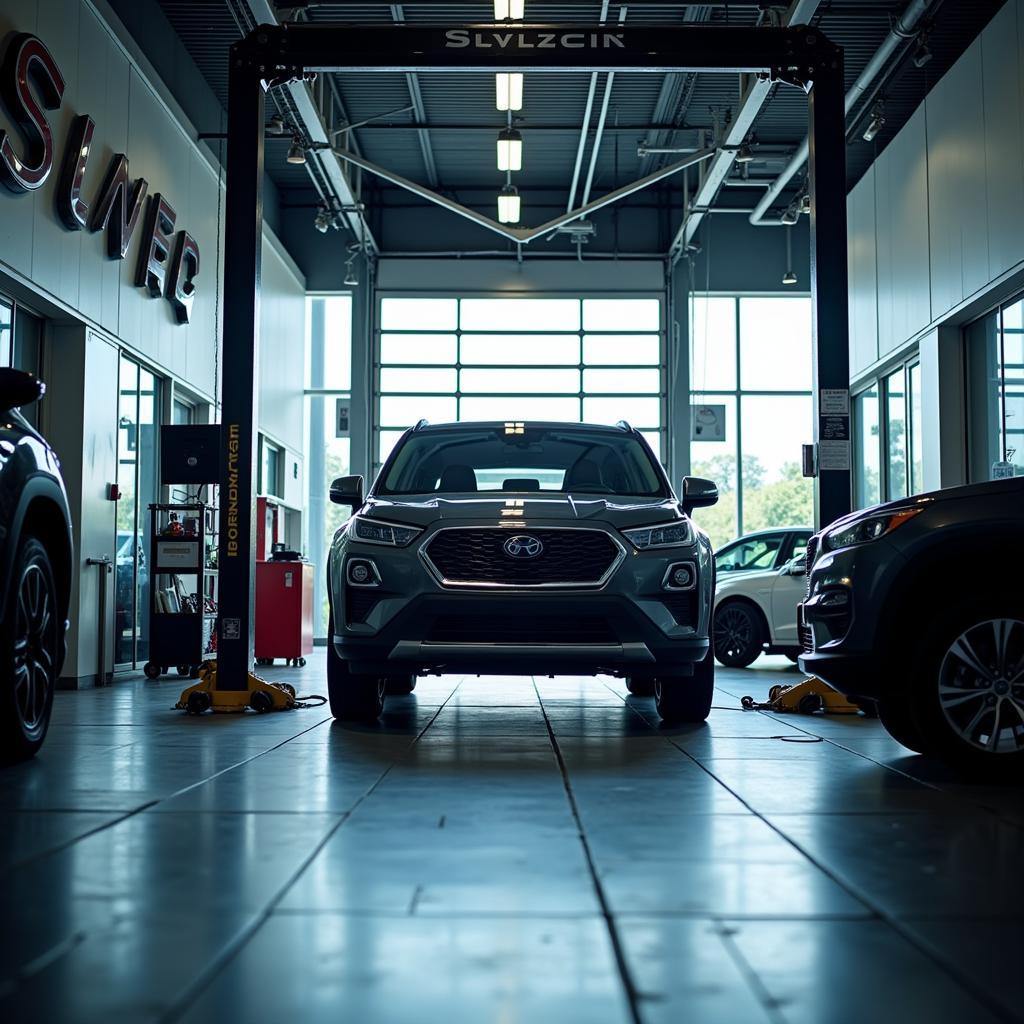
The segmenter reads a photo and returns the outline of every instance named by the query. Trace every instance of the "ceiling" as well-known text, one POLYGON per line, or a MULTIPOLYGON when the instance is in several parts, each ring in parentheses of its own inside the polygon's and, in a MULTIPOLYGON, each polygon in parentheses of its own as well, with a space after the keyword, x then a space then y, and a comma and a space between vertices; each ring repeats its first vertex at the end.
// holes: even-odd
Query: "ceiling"
MULTIPOLYGON (((332 82, 350 124, 371 121, 350 133, 357 151, 367 159, 493 217, 496 192, 505 181, 495 164, 495 139, 507 116, 495 109, 492 75, 439 72, 415 74, 391 73, 334 73, 332 82), (401 110, 419 103, 421 125, 413 111, 401 110)), ((613 77, 604 131, 595 160, 591 199, 643 176, 677 156, 638 156, 638 145, 689 146, 699 142, 698 130, 712 131, 738 107, 739 76, 719 74, 658 75, 620 72, 613 77)), ((536 224, 566 210, 592 74, 585 70, 577 74, 527 74, 523 107, 514 120, 524 139, 524 167, 512 176, 523 197, 523 222, 536 224)), ((932 59, 921 69, 911 60, 916 40, 899 49, 881 78, 886 124, 870 144, 861 138, 874 96, 849 123, 848 182, 851 187, 910 116, 928 90, 957 59, 1001 5, 1003 0, 936 0, 925 22, 932 59)), ((246 0, 159 0, 160 6, 222 106, 227 102, 227 49, 254 23, 246 0)), ((851 85, 888 33, 907 0, 822 0, 812 22, 845 51, 847 85, 851 85)), ((807 102, 801 91, 779 84, 760 113, 752 133, 754 160, 743 171, 750 180, 771 181, 807 134, 807 102)), ((479 23, 493 21, 492 4, 421 0, 402 4, 340 2, 311 5, 296 16, 313 22, 408 23, 479 23)), ((752 26, 765 16, 767 4, 735 2, 696 5, 644 0, 607 6, 607 21, 652 25, 697 22, 752 26)), ((362 190, 372 228, 399 249, 418 248, 412 229, 419 213, 432 218, 427 201, 366 174, 362 190)), ((660 248, 678 225, 682 183, 677 177, 625 200, 626 205, 646 212, 655 234, 624 241, 616 229, 615 245, 660 248)), ((268 140, 267 171, 278 186, 285 209, 309 210, 310 224, 318 202, 306 169, 285 163, 288 137, 268 140)), ((526 0, 526 18, 533 23, 598 23, 603 8, 601 2, 526 0)), ((607 79, 598 74, 576 201, 578 206, 591 155, 607 79)), ((723 188, 715 206, 751 208, 761 192, 755 186, 723 188)), ((461 244, 494 244, 499 238, 464 222, 458 228, 461 244)), ((803 182, 799 175, 779 201, 784 207, 803 182)))

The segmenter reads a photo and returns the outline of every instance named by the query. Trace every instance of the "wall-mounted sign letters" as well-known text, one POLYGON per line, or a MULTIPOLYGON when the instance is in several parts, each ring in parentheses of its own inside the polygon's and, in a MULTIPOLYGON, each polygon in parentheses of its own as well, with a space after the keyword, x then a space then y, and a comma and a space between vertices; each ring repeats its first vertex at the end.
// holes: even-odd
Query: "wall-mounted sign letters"
MULTIPOLYGON (((43 186, 54 165, 54 139, 45 111, 59 109, 66 85, 54 58, 40 39, 26 32, 13 36, 0 68, 0 97, 23 136, 20 155, 7 132, 0 128, 0 181, 13 193, 31 192, 43 186)), ((148 184, 143 177, 131 182, 127 155, 119 152, 112 157, 99 190, 90 204, 82 196, 82 186, 92 147, 96 123, 85 113, 73 119, 60 168, 55 202, 58 217, 67 230, 105 231, 107 255, 112 259, 125 259, 147 196, 148 184)), ((159 192, 149 198, 135 280, 150 296, 167 298, 178 323, 189 323, 200 261, 197 241, 184 230, 174 236, 175 212, 159 192)))

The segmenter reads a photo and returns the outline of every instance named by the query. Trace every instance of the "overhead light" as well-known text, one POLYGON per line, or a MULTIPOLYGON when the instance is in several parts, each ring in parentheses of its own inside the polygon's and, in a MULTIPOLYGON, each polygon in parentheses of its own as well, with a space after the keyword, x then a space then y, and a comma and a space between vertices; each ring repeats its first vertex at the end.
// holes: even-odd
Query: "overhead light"
POLYGON ((743 143, 736 152, 734 160, 739 164, 749 164, 753 159, 753 154, 748 144, 743 143))
POLYGON ((359 285, 359 280, 354 265, 354 256, 346 260, 346 272, 343 284, 349 287, 355 287, 359 285))
POLYGON ((880 99, 873 107, 870 121, 863 134, 863 140, 867 142, 872 142, 886 122, 884 114, 884 104, 880 99))
POLYGON ((273 115, 266 126, 265 130, 266 134, 276 136, 284 135, 287 127, 283 118, 279 115, 273 115))
POLYGON ((494 17, 496 21, 513 20, 518 21, 523 20, 525 11, 525 4, 524 0, 494 0, 494 17))
POLYGON ((498 222, 515 224, 519 222, 521 211, 521 199, 517 189, 511 185, 505 185, 498 196, 498 222))
POLYGON ((320 205, 314 219, 314 226, 317 231, 321 233, 326 233, 331 225, 331 218, 326 206, 320 205))
POLYGON ((287 163, 294 165, 304 165, 306 161, 305 149, 299 136, 294 136, 291 146, 289 148, 286 158, 287 163))
POLYGON ((787 268, 782 279, 783 286, 792 286, 798 284, 798 279, 792 268, 792 249, 791 228, 787 225, 786 232, 786 264, 787 268))
POLYGON ((922 69, 933 59, 933 55, 928 44, 928 32, 922 32, 918 39, 912 59, 914 66, 918 69, 922 69))
POLYGON ((781 222, 788 226, 794 225, 798 222, 801 210, 801 200, 798 196, 782 214, 780 218, 781 222))
POLYGON ((522 109, 523 101, 523 73, 499 73, 495 75, 496 83, 496 106, 499 111, 517 111, 522 109))
POLYGON ((806 214, 810 214, 811 210, 811 199, 809 193, 805 193, 800 199, 800 212, 806 214))
POLYGON ((520 171, 522 167, 522 157, 523 145, 521 133, 513 128, 500 131, 497 142, 497 170, 502 171, 520 171))

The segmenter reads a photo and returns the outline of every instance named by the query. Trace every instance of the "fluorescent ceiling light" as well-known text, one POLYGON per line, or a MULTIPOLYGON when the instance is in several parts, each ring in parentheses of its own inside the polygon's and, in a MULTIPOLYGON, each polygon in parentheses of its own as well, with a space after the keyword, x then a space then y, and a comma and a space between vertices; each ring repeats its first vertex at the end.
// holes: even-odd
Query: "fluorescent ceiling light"
POLYGON ((521 210, 521 199, 516 188, 507 184, 498 195, 498 222, 514 224, 519 222, 521 210))
POLYGON ((496 106, 499 111, 517 111, 522 109, 523 101, 523 73, 497 73, 496 78, 496 106))
POLYGON ((502 171, 520 171, 522 167, 522 160, 523 144, 521 135, 516 129, 507 129, 500 132, 497 142, 497 170, 502 171))
POLYGON ((524 19, 525 7, 525 0, 494 0, 494 17, 496 21, 510 20, 514 20, 518 21, 524 19))

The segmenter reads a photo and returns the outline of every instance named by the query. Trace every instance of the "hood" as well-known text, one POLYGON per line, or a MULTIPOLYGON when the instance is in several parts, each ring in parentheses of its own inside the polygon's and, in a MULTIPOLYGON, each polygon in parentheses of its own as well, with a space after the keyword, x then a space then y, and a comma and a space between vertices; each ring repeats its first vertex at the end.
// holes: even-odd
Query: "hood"
POLYGON ((508 525, 513 520, 525 526, 532 523, 555 521, 575 522, 597 520, 609 523, 619 528, 644 525, 684 518, 679 505, 671 499, 628 502, 614 499, 557 494, 553 492, 542 496, 514 498, 504 495, 491 497, 480 494, 453 495, 442 497, 436 495, 408 496, 401 499, 370 496, 361 514, 374 518, 423 527, 438 521, 491 520, 497 525, 508 525), (503 514, 522 509, 522 515, 503 514))
POLYGON ((984 497, 986 495, 1016 492, 1024 503, 1024 475, 1008 478, 947 488, 909 497, 895 500, 853 512, 834 521, 822 529, 821 533, 876 515, 911 508, 928 508, 938 503, 984 497))

